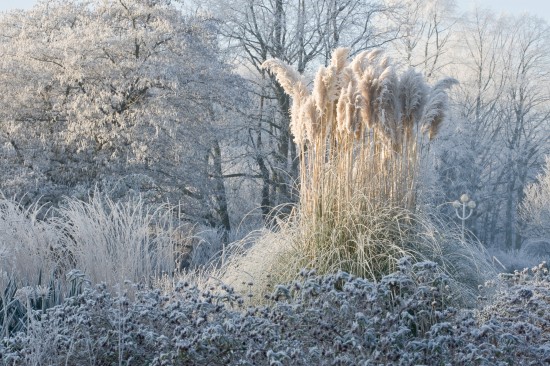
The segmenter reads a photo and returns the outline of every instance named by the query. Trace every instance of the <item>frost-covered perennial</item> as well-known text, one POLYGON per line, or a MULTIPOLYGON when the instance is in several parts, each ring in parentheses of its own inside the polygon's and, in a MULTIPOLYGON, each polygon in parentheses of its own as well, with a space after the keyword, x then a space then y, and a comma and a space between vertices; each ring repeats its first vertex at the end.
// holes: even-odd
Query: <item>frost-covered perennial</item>
POLYGON ((89 289, 50 310, 35 312, 26 330, 3 338, 0 342, 0 364, 48 364, 92 365, 125 362, 138 364, 167 365, 410 365, 417 364, 498 365, 538 364, 550 362, 550 336, 549 275, 546 265, 513 274, 494 283, 498 288, 487 286, 485 296, 479 299, 479 310, 458 309, 449 305, 453 294, 447 285, 448 277, 442 276, 433 262, 413 263, 409 257, 399 261, 399 270, 375 283, 343 273, 317 277, 313 271, 302 271, 300 280, 279 287, 277 291, 289 292, 290 297, 281 298, 274 292, 270 306, 246 307, 240 296, 227 286, 200 288, 183 281, 168 293, 129 285, 114 295, 103 284, 89 289))

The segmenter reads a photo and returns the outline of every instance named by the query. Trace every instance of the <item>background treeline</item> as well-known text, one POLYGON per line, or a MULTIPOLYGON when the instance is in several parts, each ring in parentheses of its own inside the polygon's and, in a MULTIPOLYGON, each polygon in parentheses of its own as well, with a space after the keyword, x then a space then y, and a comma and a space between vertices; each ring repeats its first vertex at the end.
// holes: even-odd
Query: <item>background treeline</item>
POLYGON ((550 361, 549 337, 548 270, 545 264, 497 276, 496 263, 508 272, 550 257, 550 86, 549 30, 547 22, 532 16, 500 16, 481 9, 461 15, 451 0, 42 0, 32 10, 0 13, 0 364, 37 365, 47 364, 258 365, 333 364, 520 364, 550 361), (468 217, 464 224, 454 211, 468 217))

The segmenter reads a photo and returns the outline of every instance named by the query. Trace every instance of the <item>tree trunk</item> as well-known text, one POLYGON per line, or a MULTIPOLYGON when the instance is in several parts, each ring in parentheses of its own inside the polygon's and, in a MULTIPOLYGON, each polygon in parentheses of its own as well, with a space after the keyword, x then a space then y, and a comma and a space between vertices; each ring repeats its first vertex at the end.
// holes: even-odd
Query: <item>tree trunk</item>
POLYGON ((212 163, 212 177, 214 189, 213 201, 215 210, 217 214, 221 231, 222 229, 222 239, 225 244, 228 240, 228 234, 231 229, 230 219, 228 209, 227 198, 225 184, 223 177, 222 167, 221 148, 217 139, 213 139, 211 151, 212 163))

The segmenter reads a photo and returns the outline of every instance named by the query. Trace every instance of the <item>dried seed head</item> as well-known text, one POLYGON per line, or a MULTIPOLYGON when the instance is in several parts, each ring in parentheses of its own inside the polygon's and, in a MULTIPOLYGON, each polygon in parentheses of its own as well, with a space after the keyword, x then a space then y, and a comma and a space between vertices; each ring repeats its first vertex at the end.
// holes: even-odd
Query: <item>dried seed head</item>
POLYGON ((367 59, 369 63, 374 63, 374 62, 379 56, 383 54, 383 50, 381 49, 375 49, 371 51, 370 51, 367 56, 367 59))
POLYGON ((337 71, 335 66, 331 65, 325 69, 323 77, 323 81, 325 85, 328 100, 329 104, 337 100, 339 96, 338 81, 337 71))
POLYGON ((375 113, 377 104, 378 104, 377 98, 378 92, 378 81, 375 76, 373 68, 368 68, 365 72, 362 79, 359 83, 359 88, 365 104, 366 108, 361 111, 362 115, 362 122, 365 128, 374 128, 378 122, 376 113, 375 113))
POLYGON ((317 136, 319 132, 319 127, 320 123, 314 99, 311 95, 306 100, 302 107, 302 117, 304 126, 306 130, 306 136, 309 141, 313 141, 317 136))
POLYGON ((422 132, 424 133, 428 132, 430 140, 436 137, 441 124, 445 117, 448 107, 448 98, 446 90, 459 82, 455 79, 447 78, 440 81, 434 86, 429 94, 422 118, 422 132))
POLYGON ((377 112, 383 128, 387 135, 394 142, 398 140, 400 136, 401 127, 398 122, 400 119, 400 110, 397 97, 398 91, 397 92, 398 84, 394 69, 391 66, 384 69, 378 79, 380 87, 377 98, 378 102, 378 108, 377 112))
POLYGON ((302 100, 295 98, 292 103, 291 111, 290 130, 294 137, 294 140, 297 145, 301 145, 305 143, 306 136, 305 123, 303 119, 302 106, 302 100))
POLYGON ((274 74, 277 80, 286 93, 290 95, 295 99, 302 97, 307 95, 307 87, 305 82, 300 74, 290 66, 278 59, 271 59, 264 62, 261 67, 268 70, 274 74))
POLYGON ((350 51, 349 48, 345 48, 341 47, 334 50, 332 54, 331 65, 335 66, 336 68, 337 73, 340 73, 347 65, 347 59, 350 51))
POLYGON ((329 71, 325 67, 321 67, 317 73, 315 78, 313 90, 313 96, 319 117, 323 116, 328 103, 328 96, 327 85, 325 82, 325 74, 329 71))
POLYGON ((346 107, 349 102, 349 99, 347 93, 347 88, 343 88, 342 87, 340 96, 338 100, 337 107, 337 128, 339 132, 344 132, 346 128, 345 129, 346 111, 346 107))
POLYGON ((356 56, 350 64, 350 69, 358 76, 356 77, 360 77, 363 75, 365 67, 364 63, 368 56, 371 52, 369 51, 363 51, 356 56))
POLYGON ((391 63, 391 59, 387 56, 386 56, 381 59, 380 60, 379 65, 378 63, 378 68, 384 70, 389 67, 391 63))
POLYGON ((423 111, 427 96, 428 88, 421 74, 416 72, 412 69, 410 69, 404 73, 399 81, 399 100, 401 105, 403 125, 405 129, 412 129, 415 122, 419 122, 422 116, 423 111))

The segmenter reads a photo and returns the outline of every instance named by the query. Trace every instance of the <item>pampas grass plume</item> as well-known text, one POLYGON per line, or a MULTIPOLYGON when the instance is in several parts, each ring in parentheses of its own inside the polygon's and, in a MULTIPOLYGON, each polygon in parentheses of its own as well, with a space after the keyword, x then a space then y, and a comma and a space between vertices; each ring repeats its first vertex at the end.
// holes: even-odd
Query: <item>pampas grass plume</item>
POLYGON ((438 82, 432 89, 428 97, 427 103, 424 109, 424 114, 422 120, 422 129, 423 133, 428 133, 430 139, 434 139, 439 130, 441 124, 445 117, 446 112, 448 108, 448 98, 446 90, 459 82, 455 79, 449 77, 438 82))
POLYGON ((295 143, 299 145, 305 144, 306 133, 305 124, 307 123, 304 118, 302 111, 302 106, 303 102, 301 98, 296 98, 293 102, 291 109, 291 115, 290 128, 292 135, 293 133, 295 143))
POLYGON ((402 75, 399 87, 399 98, 401 105, 404 127, 407 129, 413 128, 412 123, 421 119, 428 92, 428 89, 421 74, 410 69, 402 75))
POLYGON ((349 48, 338 48, 333 51, 331 62, 331 66, 332 65, 336 67, 336 72, 338 73, 342 72, 347 65, 347 60, 350 50, 349 48))
POLYGON ((341 94, 337 104, 337 111, 336 116, 337 116, 336 120, 339 122, 338 127, 338 131, 343 133, 346 129, 346 107, 349 103, 349 99, 347 93, 347 88, 343 88, 341 91, 341 94))
POLYGON ((278 59, 271 59, 264 62, 261 67, 268 70, 275 75, 277 80, 286 93, 291 95, 294 99, 307 94, 307 87, 305 82, 300 74, 290 66, 278 59))
POLYGON ((339 96, 338 83, 337 68, 333 65, 331 65, 325 69, 323 77, 323 81, 325 85, 327 97, 328 97, 328 102, 331 103, 337 100, 339 96))
POLYGON ((313 90, 313 96, 319 117, 322 117, 324 115, 328 100, 327 86, 325 82, 325 75, 328 71, 326 67, 321 67, 318 71, 315 78, 313 90))
POLYGON ((318 112, 316 106, 315 99, 310 95, 302 105, 302 112, 303 125, 305 128, 306 136, 309 141, 314 141, 317 136, 319 132, 319 121, 318 112))
POLYGON ((370 55, 371 51, 363 51, 356 56, 350 64, 350 67, 357 76, 357 77, 361 77, 364 71, 364 60, 370 55))
POLYGON ((367 59, 369 63, 374 63, 374 62, 379 56, 383 54, 383 50, 381 49, 375 49, 371 51, 370 51, 367 56, 367 59))
POLYGON ((361 109, 361 113, 362 121, 365 126, 370 129, 374 127, 374 121, 377 119, 373 116, 372 109, 372 91, 371 93, 372 87, 372 80, 368 78, 368 74, 364 79, 359 82, 359 86, 360 92, 362 97, 363 105, 361 109))

